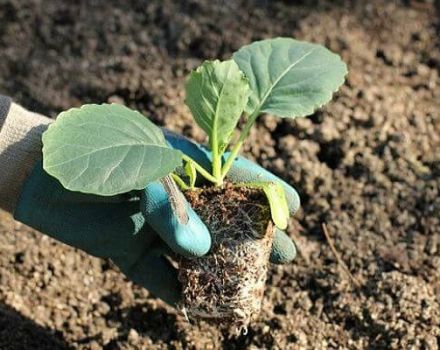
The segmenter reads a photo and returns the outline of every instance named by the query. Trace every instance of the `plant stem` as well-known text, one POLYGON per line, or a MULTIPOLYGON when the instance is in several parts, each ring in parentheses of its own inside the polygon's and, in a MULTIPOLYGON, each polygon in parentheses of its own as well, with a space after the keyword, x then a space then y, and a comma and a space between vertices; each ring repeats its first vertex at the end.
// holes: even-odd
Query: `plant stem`
POLYGON ((254 123, 259 114, 258 110, 251 115, 250 115, 240 135, 239 139, 231 151, 230 154, 222 168, 221 176, 222 182, 225 177, 231 168, 233 163, 233 162, 237 156, 245 140, 249 133, 250 129, 254 123))
POLYGON ((181 177, 174 173, 171 173, 171 176, 177 184, 182 190, 186 190, 190 189, 190 186, 189 186, 185 183, 181 177))
POLYGON ((218 182, 218 179, 217 179, 213 176, 200 165, 190 157, 184 154, 182 155, 182 159, 193 164, 196 170, 204 177, 209 181, 214 183, 215 184, 219 183, 218 182))
POLYGON ((216 131, 213 131, 212 139, 210 140, 211 145, 212 159, 212 174, 216 180, 215 184, 218 186, 221 186, 223 182, 223 178, 221 176, 221 156, 219 153, 218 144, 216 135, 216 131))

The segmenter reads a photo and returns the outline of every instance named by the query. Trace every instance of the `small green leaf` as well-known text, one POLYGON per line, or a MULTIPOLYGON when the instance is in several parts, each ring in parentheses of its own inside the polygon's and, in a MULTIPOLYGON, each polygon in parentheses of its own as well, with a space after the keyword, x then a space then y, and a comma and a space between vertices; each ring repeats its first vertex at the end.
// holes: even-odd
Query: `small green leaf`
POLYGON ((243 186, 253 188, 262 189, 266 195, 268 200, 271 212, 271 216, 273 221, 278 228, 282 230, 286 229, 288 225, 289 215, 289 211, 287 199, 285 193, 283 186, 279 183, 275 182, 253 182, 251 183, 245 183, 235 184, 238 186, 243 186))
POLYGON ((73 108, 60 114, 56 120, 43 135, 43 165, 46 172, 58 179, 66 189, 70 190, 107 196, 143 189, 146 185, 167 175, 182 163, 182 153, 169 147, 160 128, 155 125, 139 113, 121 105, 113 104, 90 104, 77 108, 73 108))
POLYGON ((258 41, 243 47, 234 54, 233 58, 248 79, 252 92, 246 110, 248 114, 270 113, 280 117, 298 117, 310 115, 317 109, 329 101, 336 90, 343 84, 347 69, 345 63, 341 61, 340 57, 322 46, 289 38, 277 38, 268 40, 258 41))
POLYGON ((193 162, 191 162, 187 161, 184 167, 185 172, 189 179, 189 182, 190 188, 194 188, 196 182, 197 176, 197 172, 193 162))
POLYGON ((210 139, 211 148, 224 149, 229 142, 232 134, 247 103, 250 92, 248 82, 244 75, 233 60, 229 60, 222 62, 217 60, 213 61, 207 61, 201 66, 191 73, 190 77, 186 85, 186 103, 190 109, 197 123, 208 135, 210 139))

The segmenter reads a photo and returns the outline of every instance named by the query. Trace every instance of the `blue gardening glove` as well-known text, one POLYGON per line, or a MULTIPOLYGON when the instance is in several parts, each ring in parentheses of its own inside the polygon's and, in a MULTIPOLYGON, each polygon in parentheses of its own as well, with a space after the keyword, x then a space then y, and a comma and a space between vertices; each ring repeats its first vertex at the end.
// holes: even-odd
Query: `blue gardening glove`
MULTIPOLYGON (((200 256, 208 252, 211 242, 210 234, 195 212, 187 205, 189 220, 185 226, 179 223, 170 206, 167 193, 159 183, 150 183, 144 191, 109 197, 104 197, 73 192, 64 189, 60 183, 45 172, 40 161, 35 167, 25 183, 14 214, 16 219, 60 241, 83 250, 92 255, 103 258, 110 258, 127 277, 170 304, 175 304, 180 298, 180 289, 176 272, 164 257, 169 250, 188 256, 200 256)), ((234 181, 245 181, 255 179, 281 180, 253 163, 240 157, 231 170, 229 180, 234 181)), ((178 148, 209 168, 209 152, 185 138, 167 133, 167 139, 172 146, 178 148)), ((277 263, 292 261, 297 252, 292 241, 281 231, 276 233, 271 260, 277 263)), ((299 205, 298 196, 290 186, 285 184, 292 212, 296 211, 299 205)))

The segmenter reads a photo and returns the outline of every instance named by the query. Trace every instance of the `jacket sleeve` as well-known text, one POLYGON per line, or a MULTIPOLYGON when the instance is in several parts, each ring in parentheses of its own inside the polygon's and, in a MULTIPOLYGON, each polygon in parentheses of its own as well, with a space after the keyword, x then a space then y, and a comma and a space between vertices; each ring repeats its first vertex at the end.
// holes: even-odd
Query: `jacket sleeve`
POLYGON ((41 150, 42 146, 41 139, 42 134, 53 120, 39 114, 31 112, 16 104, 6 97, 0 95, 0 208, 12 213, 14 212, 23 184, 33 168, 35 164, 41 157, 41 150))

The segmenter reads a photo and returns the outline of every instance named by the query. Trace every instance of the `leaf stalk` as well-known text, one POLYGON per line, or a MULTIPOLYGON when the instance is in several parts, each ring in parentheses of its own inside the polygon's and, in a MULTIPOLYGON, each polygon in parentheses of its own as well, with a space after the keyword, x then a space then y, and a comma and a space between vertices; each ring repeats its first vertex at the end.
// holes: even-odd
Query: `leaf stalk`
POLYGON ((217 179, 207 171, 199 164, 194 160, 190 157, 184 154, 182 156, 183 161, 191 162, 194 166, 194 167, 204 178, 213 183, 216 184, 218 183, 218 179, 217 179))
POLYGON ((217 186, 221 186, 223 183, 222 171, 221 167, 222 163, 221 159, 221 155, 219 152, 219 150, 217 138, 217 131, 214 131, 212 137, 211 141, 212 163, 212 174, 215 179, 216 179, 215 184, 217 186))
POLYGON ((231 168, 233 163, 239 152, 245 140, 249 134, 251 128, 259 114, 259 110, 257 110, 250 115, 240 135, 239 139, 231 151, 222 169, 221 174, 222 182, 225 177, 231 168))
POLYGON ((189 187, 180 176, 174 173, 171 173, 171 176, 173 179, 182 190, 188 190, 190 189, 190 185, 189 187))

